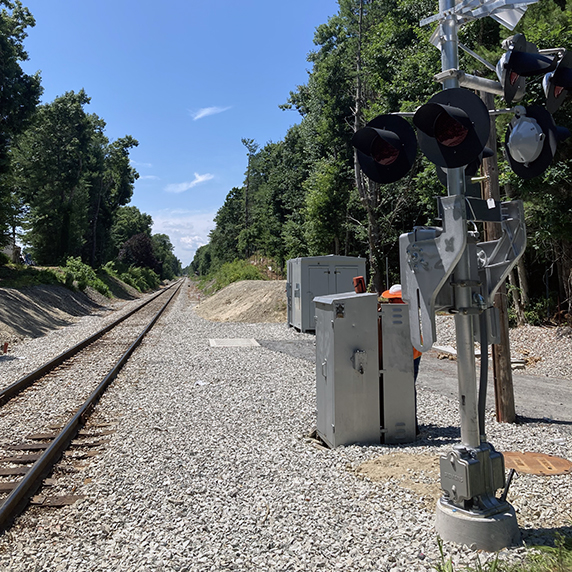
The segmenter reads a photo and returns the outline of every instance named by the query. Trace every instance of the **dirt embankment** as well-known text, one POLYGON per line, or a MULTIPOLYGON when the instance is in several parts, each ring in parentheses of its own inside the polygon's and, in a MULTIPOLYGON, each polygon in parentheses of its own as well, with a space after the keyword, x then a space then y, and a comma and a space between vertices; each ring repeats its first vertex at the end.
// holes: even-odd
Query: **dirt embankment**
POLYGON ((141 294, 133 288, 117 280, 110 277, 109 284, 115 298, 110 299, 89 288, 82 292, 74 292, 62 286, 52 285, 40 285, 20 289, 8 288, 0 288, 0 344, 8 343, 12 344, 28 338, 36 338, 44 335, 52 330, 65 327, 73 323, 78 319, 98 311, 115 309, 127 300, 138 298, 141 294))
POLYGON ((248 280, 232 283, 212 296, 201 301, 195 306, 195 310, 199 316, 211 321, 226 322, 237 322, 256 323, 260 322, 273 323, 287 322, 286 280, 248 280))

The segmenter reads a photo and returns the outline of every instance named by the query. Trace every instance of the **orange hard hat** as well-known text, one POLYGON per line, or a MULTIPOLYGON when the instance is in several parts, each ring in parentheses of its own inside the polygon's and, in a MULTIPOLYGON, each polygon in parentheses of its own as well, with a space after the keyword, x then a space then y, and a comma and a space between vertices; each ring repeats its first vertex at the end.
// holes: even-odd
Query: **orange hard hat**
POLYGON ((387 299, 398 298, 402 298, 402 291, 401 286, 400 284, 396 284, 390 287, 389 290, 384 291, 381 295, 382 297, 387 299))

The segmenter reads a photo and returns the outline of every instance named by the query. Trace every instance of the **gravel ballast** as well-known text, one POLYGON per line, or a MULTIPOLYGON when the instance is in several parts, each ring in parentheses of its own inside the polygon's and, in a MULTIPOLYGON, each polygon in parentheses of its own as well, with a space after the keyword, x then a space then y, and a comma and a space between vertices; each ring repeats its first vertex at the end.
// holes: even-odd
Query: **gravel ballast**
MULTIPOLYGON (((405 447, 353 446, 327 450, 308 437, 315 424, 315 375, 312 361, 272 349, 274 343, 309 345, 314 336, 301 334, 283 324, 212 323, 197 316, 187 294, 181 294, 128 363, 95 410, 96 420, 116 422, 116 432, 102 454, 86 463, 74 494, 85 495, 87 499, 62 509, 32 509, 22 516, 11 530, 0 538, 0 569, 14 571, 178 571, 261 570, 430 571, 439 560, 433 497, 403 484, 399 474, 378 482, 357 473, 363 462, 391 453, 436 457, 459 441, 457 401, 421 386, 417 396, 422 439, 405 447), (255 347, 211 347, 209 339, 256 339, 266 343, 255 347)), ((526 544, 550 542, 554 529, 570 532, 572 492, 571 475, 544 477, 522 474, 514 480, 508 497, 515 507, 526 544)), ((528 450, 571 458, 571 424, 542 422, 519 425, 496 424, 492 410, 487 411, 489 441, 499 450, 528 450)), ((461 566, 492 557, 461 546, 445 543, 446 554, 461 566)), ((434 485, 437 477, 429 471, 418 470, 409 480, 434 485)), ((518 561, 524 557, 525 547, 502 550, 501 558, 518 561)))

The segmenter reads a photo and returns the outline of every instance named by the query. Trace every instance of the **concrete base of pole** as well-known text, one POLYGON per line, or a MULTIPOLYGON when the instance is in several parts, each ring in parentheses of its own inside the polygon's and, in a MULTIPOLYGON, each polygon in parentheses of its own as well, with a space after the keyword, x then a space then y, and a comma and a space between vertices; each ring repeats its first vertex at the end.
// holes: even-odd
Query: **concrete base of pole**
POLYGON ((517 545, 521 543, 521 535, 518 526, 514 509, 510 504, 506 504, 506 511, 488 516, 481 516, 457 508, 444 502, 440 499, 437 504, 436 519, 436 531, 443 540, 465 545, 475 550, 483 550, 489 552, 495 552, 512 545, 517 545))

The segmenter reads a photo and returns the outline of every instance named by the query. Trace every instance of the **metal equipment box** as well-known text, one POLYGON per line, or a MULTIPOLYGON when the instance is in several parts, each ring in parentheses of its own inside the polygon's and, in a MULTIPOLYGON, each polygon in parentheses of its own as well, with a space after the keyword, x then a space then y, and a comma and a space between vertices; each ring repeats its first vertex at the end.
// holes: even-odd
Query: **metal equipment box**
POLYGON ((314 299, 316 312, 317 434, 331 447, 356 443, 380 443, 380 395, 378 345, 377 294, 349 292, 318 297, 314 299))
POLYGON ((379 368, 380 384, 382 441, 387 444, 394 443, 405 443, 414 441, 416 436, 416 399, 414 379, 413 348, 411 340, 408 304, 381 304, 379 312, 380 325, 379 330, 379 368))
POLYGON ((287 261, 287 311, 288 325, 297 328, 300 332, 316 331, 314 298, 318 296, 354 291, 353 278, 357 276, 365 276, 365 258, 330 255, 328 256, 296 258, 287 261))

